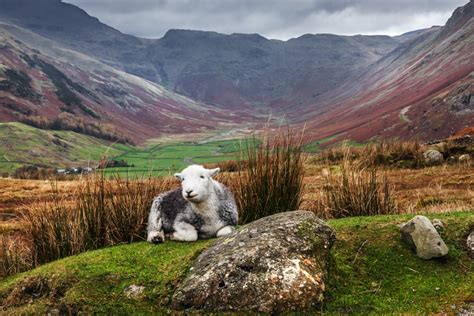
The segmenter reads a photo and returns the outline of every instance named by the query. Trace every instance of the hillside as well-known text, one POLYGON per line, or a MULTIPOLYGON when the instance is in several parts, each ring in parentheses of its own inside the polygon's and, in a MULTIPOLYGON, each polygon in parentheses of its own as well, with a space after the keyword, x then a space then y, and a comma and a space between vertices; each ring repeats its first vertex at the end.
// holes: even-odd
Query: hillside
POLYGON ((33 161, 39 165, 61 168, 68 166, 84 167, 89 165, 94 166, 101 157, 105 155, 110 156, 116 156, 125 152, 128 147, 120 145, 111 145, 99 139, 69 131, 57 131, 37 129, 20 123, 0 123, 0 172, 5 172, 12 173, 15 169, 20 167, 33 161))
POLYGON ((394 50, 372 65, 368 67, 358 81, 343 86, 331 92, 333 99, 308 107, 305 114, 296 112, 294 118, 307 125, 309 134, 319 138, 335 135, 334 142, 346 138, 362 141, 375 136, 382 137, 393 137, 430 139, 446 137, 463 128, 474 125, 474 102, 472 96, 474 92, 474 2, 471 1, 463 7, 458 8, 444 27, 435 27, 425 31, 419 36, 403 42, 394 50))
POLYGON ((269 40, 257 34, 236 34, 226 35, 213 32, 186 30, 169 30, 162 39, 143 39, 124 34, 102 23, 79 8, 56 0, 1 0, 0 4, 3 8, 0 18, 28 29, 72 49, 91 56, 117 68, 155 82, 196 100, 226 108, 248 106, 253 109, 259 106, 267 106, 281 98, 296 95, 303 101, 337 87, 351 74, 357 75, 358 69, 374 62, 396 47, 401 39, 384 36, 341 36, 329 34, 307 34, 287 41, 269 40))
MULTIPOLYGON (((332 314, 348 313, 403 314, 455 313, 466 307, 472 298, 473 267, 463 243, 468 227, 474 224, 472 212, 436 214, 447 226, 442 236, 450 248, 450 253, 446 259, 425 261, 416 257, 407 246, 402 243, 396 225, 409 219, 413 215, 363 217, 334 220, 327 222, 337 231, 337 240, 332 250, 333 257, 325 303, 314 311, 332 314)), ((192 260, 213 241, 201 241, 193 243, 168 242, 160 245, 141 243, 111 247, 56 261, 28 272, 17 275, 0 282, 0 308, 10 315, 34 313, 70 313, 129 314, 170 313, 170 299, 176 287, 186 274, 192 260), (128 297, 125 292, 130 285, 144 286, 144 292, 136 297, 128 297)))
POLYGON ((53 119, 62 115, 67 117, 63 121, 78 121, 77 125, 97 122, 110 136, 104 138, 113 140, 128 139, 138 142, 167 133, 187 133, 213 129, 222 124, 226 127, 243 120, 251 121, 252 115, 222 111, 217 113, 214 108, 197 102, 167 90, 156 84, 113 68, 87 56, 61 47, 56 43, 24 29, 12 25, 0 24, 0 121, 16 121, 26 117, 31 117, 35 120, 53 119))

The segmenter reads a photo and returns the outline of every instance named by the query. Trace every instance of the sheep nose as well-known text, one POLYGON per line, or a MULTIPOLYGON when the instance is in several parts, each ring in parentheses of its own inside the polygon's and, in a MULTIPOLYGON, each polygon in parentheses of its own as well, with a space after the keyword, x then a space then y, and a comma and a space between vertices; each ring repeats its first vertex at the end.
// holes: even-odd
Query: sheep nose
POLYGON ((194 191, 192 190, 186 190, 186 192, 188 196, 192 194, 191 193, 194 191))

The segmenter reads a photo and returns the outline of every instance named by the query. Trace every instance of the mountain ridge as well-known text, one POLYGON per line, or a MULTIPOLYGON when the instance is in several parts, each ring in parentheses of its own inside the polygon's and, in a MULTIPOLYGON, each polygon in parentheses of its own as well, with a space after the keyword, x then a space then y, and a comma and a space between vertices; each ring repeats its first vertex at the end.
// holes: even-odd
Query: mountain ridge
MULTIPOLYGON (((194 127, 208 128, 220 120, 227 124, 259 122, 265 115, 273 115, 278 122, 286 121, 291 124, 306 123, 312 138, 340 135, 334 141, 344 138, 355 138, 362 141, 374 137, 420 137, 424 139, 446 136, 453 132, 443 115, 460 124, 472 124, 471 105, 472 86, 469 74, 472 70, 473 1, 456 10, 445 26, 412 31, 395 37, 376 35, 341 36, 330 34, 306 34, 284 41, 268 39, 258 34, 221 34, 216 32, 170 29, 161 39, 143 39, 124 34, 102 23, 75 6, 52 0, 0 0, 0 5, 9 4, 8 10, 0 10, 0 21, 24 27, 50 41, 50 45, 78 52, 100 64, 123 72, 121 77, 142 78, 153 85, 161 86, 193 100, 204 111, 189 113, 183 110, 187 101, 166 109, 154 108, 159 114, 168 113, 161 119, 146 114, 143 118, 148 129, 133 127, 134 137, 142 139, 163 131, 171 132, 184 124, 177 124, 167 129, 153 127, 153 119, 168 123, 175 110, 184 119, 187 114, 194 127), (71 12, 72 18, 65 14, 58 18, 50 13, 63 11, 71 12), (447 104, 440 95, 447 95, 457 105, 447 104), (437 103, 440 111, 434 113, 428 106, 437 103), (378 122, 370 128, 366 126, 372 122, 378 122), (203 113, 212 113, 208 120, 203 113), (409 119, 400 123, 400 117, 409 119), (460 108, 456 113, 450 108, 460 108), (416 116, 421 115, 423 122, 416 116)), ((95 63, 86 63, 80 65, 93 75, 95 63)), ((141 99, 143 108, 154 101, 141 99)), ((126 121, 117 112, 115 121, 126 121)), ((121 129, 126 130, 131 127, 122 122, 121 129)), ((63 59, 63 66, 68 63, 70 56, 63 59)), ((35 39, 24 37, 26 43, 35 39)))

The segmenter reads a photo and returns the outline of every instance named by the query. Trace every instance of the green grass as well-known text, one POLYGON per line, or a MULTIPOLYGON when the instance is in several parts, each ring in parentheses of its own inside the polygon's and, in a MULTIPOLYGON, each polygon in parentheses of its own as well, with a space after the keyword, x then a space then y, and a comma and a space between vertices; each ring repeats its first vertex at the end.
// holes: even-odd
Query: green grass
MULTIPOLYGON (((468 258, 465 246, 465 236, 469 227, 474 226, 474 212, 460 212, 429 215, 430 218, 439 218, 446 224, 442 236, 451 250, 446 258, 426 261, 418 258, 401 240, 397 224, 410 219, 414 215, 395 215, 348 218, 328 221, 337 232, 337 240, 331 252, 331 265, 325 303, 318 310, 325 314, 408 314, 455 313, 463 303, 474 299, 472 284, 474 284, 473 261, 468 258), (450 308, 456 304, 456 311, 450 308)), ((140 314, 169 312, 169 300, 177 284, 185 275, 193 258, 213 241, 200 241, 196 243, 183 243, 169 242, 159 245, 151 245, 144 242, 113 247, 85 253, 78 256, 62 259, 0 282, 0 302, 18 303, 18 305, 0 309, 9 314, 37 313, 44 314, 48 307, 99 314, 140 314), (123 290, 131 284, 145 286, 144 295, 137 299, 128 299, 123 290), (33 288, 39 284, 48 284, 49 290, 37 290, 21 296, 20 288, 33 288), (39 297, 30 301, 32 292, 40 293, 39 297), (16 290, 17 295, 9 294, 16 290)))
POLYGON ((61 310, 100 314, 119 314, 123 315, 156 313, 167 309, 170 297, 176 285, 185 275, 193 258, 211 242, 209 241, 200 241, 195 243, 185 243, 169 242, 159 245, 154 245, 144 242, 114 247, 88 252, 78 256, 66 258, 38 268, 30 272, 24 273, 9 279, 0 284, 0 302, 20 305, 9 310, 9 314, 46 314, 51 303, 61 310), (9 297, 12 287, 17 287, 35 288, 39 283, 43 285, 44 292, 36 292, 39 296, 32 305, 22 303, 31 298, 31 294, 20 293, 13 298, 9 297), (123 291, 132 284, 145 287, 143 295, 136 299, 128 298, 123 291), (41 280, 47 280, 47 287, 43 284, 41 280))
POLYGON ((378 314, 406 313, 413 314, 427 314, 443 312, 454 313, 451 307, 454 303, 458 309, 464 302, 473 301, 474 265, 467 255, 465 247, 465 238, 469 227, 474 225, 474 212, 460 212, 428 215, 429 218, 440 218, 445 224, 445 230, 442 236, 451 251, 446 258, 427 261, 417 258, 409 248, 401 242, 399 230, 395 224, 409 220, 414 215, 396 215, 348 218, 328 221, 330 225, 336 229, 338 237, 333 249, 332 262, 326 302, 322 310, 334 313, 378 314))
POLYGON ((337 144, 343 145, 347 147, 362 147, 366 145, 367 145, 367 143, 355 141, 356 140, 346 139, 342 141, 337 144))
POLYGON ((304 146, 304 151, 310 153, 316 153, 321 151, 322 150, 321 145, 322 145, 338 137, 338 135, 334 135, 332 136, 328 136, 328 137, 313 141, 310 143, 304 146))
POLYGON ((181 170, 190 163, 207 163, 238 159, 242 157, 241 152, 248 142, 244 140, 236 140, 214 141, 206 143, 187 142, 160 144, 150 144, 146 147, 131 146, 122 144, 109 145, 107 142, 88 136, 69 131, 62 131, 42 130, 20 123, 0 123, 0 173, 6 172, 12 173, 18 168, 26 164, 37 164, 51 167, 60 168, 71 166, 87 166, 89 161, 91 166, 95 166, 99 159, 104 156, 117 160, 125 160, 134 167, 124 168, 112 168, 105 170, 106 173, 133 176, 147 175, 162 176, 181 170))
MULTIPOLYGON (((139 175, 144 174, 159 175, 167 175, 181 170, 191 163, 196 163, 200 164, 209 163, 215 163, 230 160, 236 160, 240 159, 247 145, 247 141, 243 140, 225 140, 223 141, 215 141, 203 143, 188 142, 161 144, 157 144, 144 148, 134 148, 121 155, 115 157, 114 160, 124 160, 134 167, 124 168, 111 168, 106 170, 107 173, 118 173, 122 175, 139 175)), ((248 142, 252 147, 252 141, 248 142)))
POLYGON ((115 144, 110 146, 105 142, 95 138, 69 131, 62 131, 42 130, 20 123, 0 123, 0 137, 1 141, 0 150, 0 172, 6 172, 11 173, 19 167, 25 164, 29 164, 33 163, 53 167, 78 166, 87 166, 88 161, 94 162, 99 160, 103 155, 114 156, 118 155, 124 152, 124 145, 119 145, 115 144))

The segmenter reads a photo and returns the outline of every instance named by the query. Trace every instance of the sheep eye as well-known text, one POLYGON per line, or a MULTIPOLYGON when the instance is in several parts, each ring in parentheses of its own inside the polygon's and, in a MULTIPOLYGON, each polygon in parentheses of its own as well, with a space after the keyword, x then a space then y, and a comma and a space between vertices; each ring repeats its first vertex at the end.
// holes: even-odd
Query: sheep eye
POLYGON ((204 176, 202 175, 199 177, 202 179, 204 179, 204 176))

